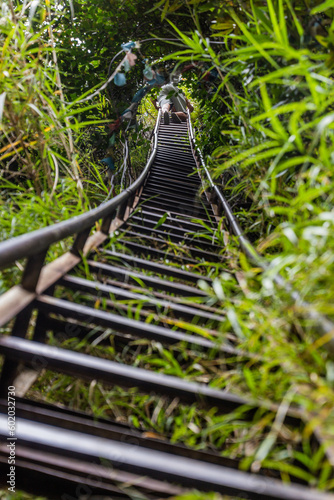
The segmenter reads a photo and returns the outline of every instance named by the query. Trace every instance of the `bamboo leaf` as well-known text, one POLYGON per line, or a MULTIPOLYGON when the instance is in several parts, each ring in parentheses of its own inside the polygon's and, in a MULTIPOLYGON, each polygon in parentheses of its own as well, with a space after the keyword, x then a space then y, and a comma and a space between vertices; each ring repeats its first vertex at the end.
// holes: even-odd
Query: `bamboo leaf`
POLYGON ((270 55, 265 51, 263 47, 250 32, 246 27, 240 20, 236 14, 231 10, 230 12, 232 17, 238 25, 241 30, 249 41, 258 51, 274 68, 278 69, 279 67, 278 65, 270 55))
POLYGON ((286 22, 284 4, 284 0, 279 0, 279 29, 282 36, 282 41, 286 47, 287 46, 289 45, 288 34, 287 26, 286 22))
POLYGON ((222 167, 224 169, 228 168, 234 164, 239 162, 245 159, 250 157, 255 154, 258 153, 264 149, 269 149, 274 148, 274 147, 279 145, 280 144, 276 141, 267 141, 265 142, 257 145, 253 147, 238 154, 229 160, 225 162, 224 163, 222 167))
POLYGON ((31 3, 30 9, 29 12, 29 23, 31 24, 33 17, 34 19, 35 14, 40 2, 40 0, 33 0, 31 3))
POLYGON ((160 1, 154 4, 153 8, 152 8, 146 12, 146 14, 150 13, 156 10, 162 6, 165 2, 167 0, 160 0, 160 1))
POLYGON ((163 21, 168 11, 169 7, 169 0, 167 0, 164 6, 161 16, 161 20, 163 21))
POLYGON ((334 8, 334 0, 326 0, 326 1, 319 5, 313 8, 310 13, 312 15, 314 15, 318 13, 323 12, 331 8, 334 8))
POLYGON ((2 120, 4 108, 6 96, 6 92, 3 92, 0 96, 0 122, 1 124, 2 120))
POLYGON ((264 106, 270 118, 272 126, 276 133, 278 134, 286 141, 288 138, 287 134, 278 117, 276 112, 272 107, 272 105, 268 94, 266 85, 262 84, 260 87, 260 90, 264 106))
POLYGON ((300 22, 295 13, 290 0, 286 0, 288 6, 291 13, 296 27, 298 32, 299 36, 302 37, 304 33, 304 30, 300 22))
POLYGON ((163 224, 164 224, 164 223, 168 217, 168 212, 166 212, 159 220, 156 225, 155 225, 153 229, 157 229, 158 228, 163 224))
MULTIPOLYGON (((273 5, 272 0, 267 0, 267 3, 271 21, 276 38, 281 44, 283 40, 282 35, 278 22, 276 15, 276 13, 273 5)), ((280 3, 282 3, 282 0, 280 0, 280 3)))

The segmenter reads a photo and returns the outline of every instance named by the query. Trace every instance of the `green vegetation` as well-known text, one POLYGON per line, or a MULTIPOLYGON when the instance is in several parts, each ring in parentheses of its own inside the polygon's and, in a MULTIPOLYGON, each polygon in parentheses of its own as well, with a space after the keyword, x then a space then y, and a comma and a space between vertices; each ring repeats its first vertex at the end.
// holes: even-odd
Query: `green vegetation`
MULTIPOLYGON (((61 7, 41 1, 31 21, 19 1, 5 11, 0 23, 2 57, 0 77, 1 157, 1 240, 72 216, 104 200, 109 190, 99 162, 108 144, 105 126, 123 111, 140 85, 141 62, 129 74, 126 88, 110 88, 90 101, 80 104, 82 97, 105 82, 109 61, 123 42, 155 36, 180 38, 178 45, 152 41, 141 48, 146 57, 184 65, 194 61, 197 67, 184 75, 183 85, 198 104, 194 114, 198 142, 213 175, 223 190, 248 237, 270 264, 266 272, 254 267, 241 255, 236 239, 222 228, 218 237, 224 246, 224 263, 218 266, 199 264, 197 270, 215 278, 211 289, 202 281, 199 285, 207 292, 206 305, 219 307, 224 318, 219 327, 219 339, 230 339, 253 357, 222 360, 214 349, 208 356, 190 346, 178 344, 167 350, 157 343, 137 341, 116 349, 113 334, 106 343, 104 335, 91 343, 92 331, 84 339, 49 340, 56 345, 198 381, 229 390, 264 404, 274 403, 283 411, 291 405, 300 408, 308 424, 295 434, 269 411, 260 411, 250 420, 242 408, 239 414, 223 416, 133 391, 105 387, 95 381, 90 384, 48 372, 31 388, 31 396, 91 411, 94 415, 112 418, 199 449, 209 446, 231 457, 241 458, 244 471, 270 467, 278 471, 284 481, 299 477, 311 485, 333 492, 334 484, 325 450, 333 444, 334 362, 327 346, 334 333, 322 334, 317 324, 308 317, 309 308, 277 286, 274 278, 279 272, 314 310, 334 320, 334 175, 334 21, 334 2, 275 0, 264 2, 227 2, 199 0, 165 0, 156 4, 116 0, 91 2, 84 0, 74 2, 75 17, 71 22, 70 3, 61 7), (309 440, 313 430, 321 427, 325 445, 315 454, 309 440), (210 82, 205 78, 207 71, 215 69, 217 77, 210 82), (150 8, 144 22, 137 23, 150 8), (209 44, 210 39, 222 44, 209 44)), ((142 103, 139 129, 130 131, 134 174, 138 174, 148 153, 147 138, 156 113, 148 96, 142 103)), ((139 318, 146 304, 124 302, 119 305, 119 313, 139 318)), ((18 266, 2 274, 1 292, 18 279, 18 266)), ((185 323, 177 326, 186 331, 207 335, 209 326, 185 323)), ((147 316, 145 321, 160 324, 162 311, 147 316)), ((55 258, 68 247, 59 245, 48 258, 55 258)), ((181 500, 199 500, 204 497, 196 493, 183 496, 181 500)), ((115 158, 121 163, 123 145, 119 143, 115 158)), ((95 307, 107 307, 103 299, 95 307)), ((78 294, 79 301, 91 300, 78 294)), ((84 264, 81 275, 88 276, 84 264)))

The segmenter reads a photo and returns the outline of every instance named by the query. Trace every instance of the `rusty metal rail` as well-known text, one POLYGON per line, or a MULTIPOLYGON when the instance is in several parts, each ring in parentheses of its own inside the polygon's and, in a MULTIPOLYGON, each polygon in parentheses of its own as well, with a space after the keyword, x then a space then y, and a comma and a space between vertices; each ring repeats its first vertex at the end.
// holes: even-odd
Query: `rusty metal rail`
MULTIPOLYGON (((216 451, 191 449, 154 435, 108 419, 94 418, 91 414, 29 398, 26 394, 45 369, 56 374, 64 374, 90 382, 96 380, 108 387, 136 388, 143 394, 153 394, 184 405, 196 405, 200 408, 216 408, 223 415, 244 407, 246 417, 252 419, 259 410, 257 403, 207 385, 109 359, 64 348, 64 341, 75 338, 109 346, 111 338, 117 352, 130 349, 132 341, 140 339, 169 346, 181 345, 198 353, 218 357, 227 365, 242 364, 253 356, 238 349, 232 334, 222 342, 217 332, 223 312, 201 301, 206 295, 197 285, 200 278, 210 285, 211 279, 202 273, 202 269, 225 259, 225 251, 216 240, 215 231, 220 216, 216 206, 209 203, 206 193, 200 195, 201 185, 194 155, 192 130, 186 123, 165 125, 159 114, 154 133, 154 148, 143 173, 125 192, 91 212, 56 225, 0 244, 0 266, 5 266, 18 259, 28 258, 21 283, 0 297, 0 325, 11 325, 11 335, 0 336, 0 353, 4 358, 0 382, 0 459, 1 485, 5 488, 8 471, 7 391, 9 386, 16 386, 16 486, 34 494, 56 499, 89 498, 99 494, 114 499, 145 498, 150 499, 165 498, 185 493, 191 488, 206 491, 214 491, 247 499, 324 500, 334 499, 333 495, 309 488, 296 477, 291 484, 282 484, 278 471, 263 468, 257 474, 240 471, 240 459, 222 456, 216 451), (44 258, 50 245, 70 235, 76 236, 72 250, 44 267, 44 258), (90 236, 91 227, 102 218, 101 230, 90 236), (194 323, 198 329, 189 334, 183 323, 194 323), (119 231, 116 248, 111 247, 110 238, 119 231), (86 256, 84 273, 80 268, 82 255, 86 256)), ((297 429, 303 425, 300 412, 290 410, 285 417, 285 424, 297 429)), ((278 408, 271 404, 260 411, 275 413, 278 408)))

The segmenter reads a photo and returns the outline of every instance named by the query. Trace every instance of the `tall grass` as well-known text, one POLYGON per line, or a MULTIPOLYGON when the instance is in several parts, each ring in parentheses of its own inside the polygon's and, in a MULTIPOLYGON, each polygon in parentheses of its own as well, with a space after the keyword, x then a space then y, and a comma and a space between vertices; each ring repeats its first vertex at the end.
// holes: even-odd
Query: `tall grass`
MULTIPOLYGON (((90 124, 104 124, 107 119, 100 119, 98 108, 100 102, 97 98, 89 104, 80 104, 81 96, 74 96, 74 102, 67 102, 57 59, 58 48, 53 33, 53 27, 61 12, 57 3, 40 1, 29 3, 3 3, 0 24, 0 37, 2 48, 0 79, 0 179, 3 201, 7 202, 14 190, 16 199, 23 190, 26 198, 31 193, 43 199, 45 203, 57 205, 60 201, 65 205, 76 200, 80 208, 87 203, 82 183, 91 176, 96 181, 94 165, 90 164, 88 154, 82 154, 78 147, 83 130, 90 124), (95 115, 90 121, 84 118, 90 110, 96 110, 95 115)), ((99 186, 104 192, 103 180, 99 179, 99 186)))
MULTIPOLYGON (((327 343, 333 336, 333 331, 324 336, 305 316, 304 306, 292 299, 275 285, 274 278, 280 272, 313 308, 333 319, 334 206, 333 201, 333 109, 334 95, 333 72, 333 7, 331 3, 308 2, 307 7, 301 2, 271 1, 265 2, 243 2, 243 10, 230 4, 186 2, 194 24, 187 34, 174 28, 184 47, 165 59, 176 59, 182 64, 193 60, 198 63, 197 77, 189 76, 188 83, 201 104, 201 115, 197 123, 199 144, 205 150, 207 163, 230 201, 243 228, 270 263, 269 269, 264 273, 253 267, 240 252, 234 237, 227 239, 231 265, 236 271, 238 288, 221 277, 213 291, 227 312, 228 325, 246 348, 264 356, 259 366, 252 364, 233 374, 224 374, 223 378, 228 387, 257 398, 300 407, 309 422, 303 434, 304 450, 311 429, 319 425, 326 434, 325 448, 333 442, 332 408, 334 399, 332 370, 334 365, 327 343), (201 28, 200 13, 207 9, 211 11, 212 39, 222 41, 220 48, 211 44, 201 28), (203 73, 210 68, 217 68, 218 78, 211 86, 203 83, 203 73)), ((250 460, 264 464, 271 456, 270 433, 250 460)), ((321 478, 328 473, 325 465, 314 473, 321 478)), ((333 484, 329 481, 321 486, 331 491, 333 484)), ((182 9, 175 1, 169 6, 182 9)), ((160 8, 168 12, 166 1, 160 8)))
MULTIPOLYGON (((107 122, 106 111, 108 104, 100 94, 87 103, 81 103, 82 97, 89 94, 90 90, 81 95, 71 94, 71 102, 67 98, 68 90, 62 81, 62 77, 58 64, 58 52, 65 49, 60 47, 53 33, 54 25, 59 22, 64 8, 57 2, 42 0, 38 2, 3 2, 0 23, 1 60, 0 65, 0 189, 1 241, 57 222, 78 214, 103 201, 108 194, 108 182, 105 169, 99 161, 103 156, 94 155, 95 146, 91 130, 101 130, 105 150, 108 143, 107 135, 104 129, 107 122)), ((1 274, 0 291, 4 291, 14 283, 21 266, 18 262, 14 267, 1 274)), ((52 250, 54 258, 68 247, 60 245, 52 250)))
MULTIPOLYGON (((107 349, 70 339, 63 345, 167 373, 182 374, 192 380, 210 381, 212 386, 227 389, 263 403, 275 402, 282 411, 291 405, 303 410, 306 425, 294 433, 270 416, 258 414, 256 422, 245 422, 240 415, 219 416, 214 411, 205 413, 193 407, 168 408, 169 403, 117 388, 107 388, 98 384, 89 386, 65 377, 55 377, 48 372, 32 389, 50 401, 62 400, 76 409, 89 408, 94 415, 118 418, 139 428, 152 430, 194 447, 212 446, 229 456, 243 457, 242 468, 248 470, 270 467, 279 471, 283 480, 300 477, 312 485, 331 491, 334 487, 324 450, 333 444, 334 362, 324 347, 331 334, 323 337, 304 316, 301 304, 292 302, 274 283, 274 275, 281 272, 317 310, 332 316, 334 244, 333 233, 333 105, 332 52, 333 34, 331 25, 325 24, 329 30, 328 38, 321 38, 311 28, 316 12, 304 16, 305 22, 301 22, 302 6, 296 3, 298 10, 294 11, 290 0, 270 1, 256 5, 244 3, 245 9, 221 6, 221 2, 188 2, 195 28, 189 33, 177 32, 185 48, 172 56, 182 62, 194 60, 203 64, 205 68, 216 67, 219 76, 214 88, 202 87, 202 71, 197 78, 189 77, 189 84, 200 103, 199 134, 200 144, 207 153, 207 161, 232 203, 245 231, 252 234, 258 249, 272 264, 264 274, 247 262, 233 237, 223 234, 228 262, 236 280, 222 269, 215 269, 214 287, 208 290, 208 304, 221 307, 225 316, 219 327, 221 338, 232 334, 238 346, 256 356, 256 361, 238 362, 227 366, 178 344, 168 351, 157 344, 136 342, 116 353, 112 343, 107 349), (202 35, 198 14, 206 8, 212 12, 214 38, 222 41, 224 50, 214 50, 202 35), (311 433, 319 427, 325 435, 324 446, 315 454, 311 444, 311 433), (252 441, 252 446, 245 451, 244 439, 252 441)), ((63 149, 61 166, 74 176, 71 160, 63 149)), ((183 499, 211 498, 192 492, 183 499)), ((160 7, 168 15, 168 5, 176 8, 180 3, 166 3, 160 7)), ((44 183, 51 193, 47 172, 42 167, 44 183)), ((63 148, 58 135, 52 151, 63 148)), ((69 131, 63 121, 63 135, 69 131)), ((56 94, 59 110, 63 106, 56 94)), ((105 307, 103 301, 95 307, 105 307)))
POLYGON ((176 58, 181 62, 196 60, 208 67, 216 67, 219 75, 213 94, 208 100, 208 89, 197 91, 202 105, 202 133, 198 138, 209 155, 208 162, 214 172, 218 183, 224 180, 223 189, 236 207, 248 202, 247 211, 240 210, 239 216, 246 232, 254 232, 259 250, 272 260, 273 272, 280 271, 300 289, 302 296, 313 302, 318 309, 332 315, 333 280, 329 278, 324 288, 324 279, 331 277, 334 251, 333 228, 333 107, 334 95, 333 72, 333 26, 330 19, 333 9, 328 10, 329 2, 306 13, 304 24, 300 19, 305 10, 298 4, 296 13, 289 1, 281 0, 264 5, 248 4, 243 14, 237 9, 223 7, 215 19, 214 40, 221 39, 225 44, 225 50, 214 51, 207 38, 201 38, 198 31, 189 36, 176 30, 185 48, 167 58, 176 58), (328 37, 318 35, 313 25, 321 26, 322 31, 328 30, 328 37))

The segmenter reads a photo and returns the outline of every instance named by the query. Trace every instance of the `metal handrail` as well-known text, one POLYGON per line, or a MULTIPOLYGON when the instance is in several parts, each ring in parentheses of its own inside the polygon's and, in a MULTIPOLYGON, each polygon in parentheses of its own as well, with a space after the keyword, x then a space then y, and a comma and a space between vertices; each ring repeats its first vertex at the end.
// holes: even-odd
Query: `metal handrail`
MULTIPOLYGON (((228 202, 221 191, 213 181, 209 171, 206 165, 201 151, 197 146, 192 125, 189 109, 187 111, 188 115, 189 133, 192 144, 199 157, 200 161, 211 187, 215 192, 223 207, 227 220, 232 231, 239 241, 240 247, 251 262, 265 271, 269 269, 270 265, 268 261, 259 254, 244 234, 228 202)), ((311 304, 303 300, 299 293, 293 289, 292 285, 283 278, 280 274, 276 274, 273 278, 276 284, 285 290, 293 300, 299 303, 304 309, 308 317, 315 322, 323 334, 334 333, 334 323, 324 316, 312 308, 311 304)), ((334 337, 328 340, 327 345, 330 352, 334 356, 334 337)))
POLYGON ((154 160, 156 154, 158 139, 158 131, 161 114, 160 109, 154 130, 154 144, 152 152, 143 171, 135 182, 132 183, 128 188, 111 200, 102 204, 98 207, 87 212, 56 224, 6 240, 0 243, 0 267, 4 267, 9 265, 17 260, 33 256, 49 248, 49 246, 65 238, 82 232, 93 226, 95 222, 111 215, 119 207, 125 204, 136 192, 144 183, 154 160))
POLYGON ((265 264, 260 256, 250 242, 244 235, 240 226, 228 202, 223 195, 217 186, 213 181, 209 171, 205 163, 201 150, 197 146, 193 130, 189 109, 188 110, 188 118, 190 138, 193 144, 194 148, 199 155, 200 161, 208 179, 211 187, 215 192, 217 196, 221 202, 228 221, 231 228, 234 234, 238 237, 241 248, 248 257, 251 260, 257 265, 261 265, 261 267, 265 264))

